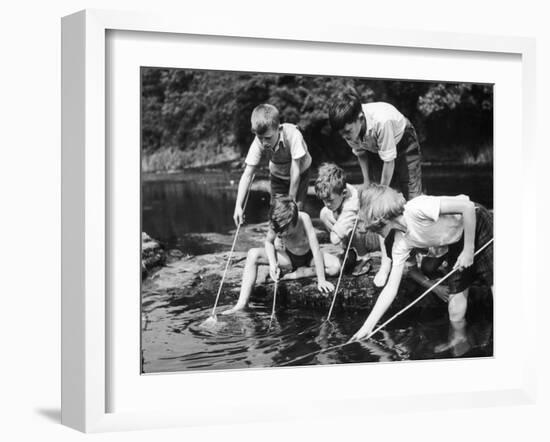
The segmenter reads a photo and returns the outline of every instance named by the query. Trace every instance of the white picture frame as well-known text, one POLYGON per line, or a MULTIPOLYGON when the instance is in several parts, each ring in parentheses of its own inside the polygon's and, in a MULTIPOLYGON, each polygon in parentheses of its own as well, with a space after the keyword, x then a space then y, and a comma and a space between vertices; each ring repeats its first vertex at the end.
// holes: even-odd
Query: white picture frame
MULTIPOLYGON (((109 227, 112 207, 109 184, 111 169, 106 128, 108 87, 106 77, 107 50, 106 35, 112 31, 160 33, 164 35, 210 36, 272 41, 287 44, 294 42, 367 46, 380 48, 425 49, 436 51, 466 51, 482 58, 484 54, 507 54, 521 58, 521 155, 524 172, 531 167, 534 156, 535 47, 534 40, 526 38, 383 30, 337 26, 305 26, 298 28, 280 23, 272 27, 253 23, 214 22, 194 17, 174 17, 87 9, 62 19, 62 356, 62 423, 83 432, 93 432, 207 424, 211 422, 229 422, 234 419, 227 412, 207 415, 204 408, 158 409, 131 411, 113 411, 108 394, 114 387, 109 371, 112 358, 109 329, 112 319, 108 294, 112 287, 109 277, 111 231, 109 227)), ((533 403, 536 389, 535 376, 534 339, 526 339, 525 351, 510 383, 497 388, 457 392, 431 392, 424 394, 377 396, 376 403, 362 399, 360 390, 356 395, 309 400, 310 407, 290 406, 283 410, 277 402, 271 408, 251 403, 239 403, 232 411, 245 416, 239 421, 328 416, 331 408, 338 408, 340 413, 367 414, 375 410, 399 411, 412 408, 423 409, 529 403, 533 403), (328 400, 337 403, 338 407, 324 407, 328 400)), ((525 316, 535 312, 537 291, 534 279, 521 278, 521 307, 525 316)), ((518 189, 523 208, 520 221, 535 217, 536 192, 524 186, 518 189)), ((520 250, 522 266, 526 265, 525 257, 534 254, 534 244, 526 230, 522 229, 520 250)), ((537 324, 520 319, 524 334, 532 337, 537 324)), ((282 370, 284 379, 300 378, 299 371, 282 370)), ((359 366, 346 371, 346 376, 358 376, 359 366)), ((262 377, 255 371, 247 377, 262 377)), ((456 370, 464 362, 454 362, 456 370)), ((333 373, 341 367, 328 367, 333 373)), ((413 370, 406 367, 397 370, 413 370)))

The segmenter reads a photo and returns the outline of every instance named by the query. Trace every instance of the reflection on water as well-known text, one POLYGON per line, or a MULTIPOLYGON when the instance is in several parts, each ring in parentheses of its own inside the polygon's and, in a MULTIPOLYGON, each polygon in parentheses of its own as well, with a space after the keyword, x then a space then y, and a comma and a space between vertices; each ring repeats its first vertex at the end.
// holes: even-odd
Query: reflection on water
MULTIPOLYGON (((247 310, 231 316, 219 316, 215 327, 205 328, 200 326, 210 314, 216 293, 198 294, 149 291, 145 288, 142 293, 142 367, 144 373, 192 370, 227 369, 251 367, 270 367, 290 363, 303 355, 346 342, 363 323, 367 312, 341 312, 334 315, 329 324, 323 322, 325 313, 304 309, 279 309, 270 329, 269 324, 271 305, 260 301, 252 302, 247 310)), ((216 252, 228 249, 227 242, 205 241, 205 233, 226 237, 234 228, 232 217, 239 177, 237 173, 213 172, 181 175, 142 181, 142 230, 163 243, 167 249, 176 248, 193 255, 216 252)), ((492 315, 468 318, 469 322, 454 327, 449 325, 445 305, 441 303, 441 314, 427 318, 404 316, 391 323, 388 329, 366 342, 357 343, 328 352, 317 353, 299 361, 298 365, 430 359, 456 357, 480 357, 493 355, 493 336, 492 315)), ((452 173, 424 169, 424 179, 427 193, 438 195, 468 194, 472 199, 492 208, 492 173, 483 171, 463 169, 452 173)), ((269 195, 265 192, 253 191, 246 212, 246 222, 252 224, 267 221, 269 195)), ((318 218, 321 202, 310 196, 305 209, 314 218, 318 218)), ((235 300, 221 297, 218 311, 231 307, 235 300)), ((361 176, 355 173, 350 181, 356 184, 361 176)))
MULTIPOLYGON (((143 372, 148 373, 194 370, 229 369, 252 367, 272 367, 284 365, 306 354, 346 342, 360 326, 365 318, 365 313, 342 313, 333 316, 331 324, 324 322, 324 316, 319 312, 300 309, 286 309, 278 311, 272 327, 268 329, 271 310, 271 306, 261 302, 251 303, 248 309, 231 316, 218 315, 216 326, 207 329, 201 325, 211 312, 210 299, 195 299, 183 298, 159 302, 160 293, 154 295, 157 302, 143 306, 144 326, 142 339, 143 359, 143 372)), ((458 357, 472 357, 493 356, 492 321, 488 318, 480 317, 472 319, 470 324, 463 324, 459 341, 451 331, 443 307, 441 317, 430 322, 419 322, 408 319, 395 320, 387 331, 382 331, 368 341, 354 344, 328 352, 322 352, 297 361, 295 365, 308 365, 365 362, 380 362, 458 357)), ((230 307, 232 300, 220 304, 220 311, 230 307)))
MULTIPOLYGON (((239 172, 186 172, 182 174, 165 176, 166 179, 144 180, 142 187, 142 230, 165 245, 168 249, 175 248, 192 255, 216 252, 218 248, 215 242, 204 243, 203 238, 197 234, 213 232, 228 233, 234 226, 232 218, 236 196, 239 177, 239 172)), ((470 169, 466 168, 456 169, 451 172, 440 168, 423 168, 423 177, 426 193, 434 195, 454 195, 462 193, 469 195, 471 199, 492 208, 493 200, 493 190, 492 171, 476 168, 470 169)), ((266 221, 269 207, 269 196, 266 192, 252 191, 245 214, 247 223, 255 224, 266 221)), ((309 195, 304 209, 313 219, 318 218, 322 204, 315 196, 309 195)), ((354 170, 348 174, 351 182, 357 184, 360 180, 360 172, 354 170)))

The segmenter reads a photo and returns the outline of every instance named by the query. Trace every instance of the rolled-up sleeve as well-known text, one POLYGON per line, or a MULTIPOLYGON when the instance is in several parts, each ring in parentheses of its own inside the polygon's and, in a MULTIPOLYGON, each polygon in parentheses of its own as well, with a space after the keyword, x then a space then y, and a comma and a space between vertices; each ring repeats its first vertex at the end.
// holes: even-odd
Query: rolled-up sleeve
POLYGON ((435 222, 439 219, 441 202, 440 201, 440 197, 434 196, 422 195, 415 198, 408 203, 407 208, 410 214, 417 219, 424 220, 429 220, 435 222))
POLYGON ((378 153, 380 157, 383 161, 390 161, 394 160, 397 156, 397 149, 395 141, 395 136, 393 126, 391 121, 387 121, 379 127, 377 131, 377 142, 379 149, 378 153))
POLYGON ((305 156, 307 152, 307 148, 303 137, 300 131, 296 128, 292 132, 291 137, 289 137, 290 149, 291 156, 293 160, 299 159, 305 156))
POLYGON ((392 249, 392 265, 404 265, 409 257, 411 248, 408 245, 406 241, 402 232, 396 232, 394 241, 392 249))
POLYGON ((262 149, 259 140, 255 137, 250 147, 245 160, 245 164, 252 166, 256 166, 260 163, 262 156, 262 149))

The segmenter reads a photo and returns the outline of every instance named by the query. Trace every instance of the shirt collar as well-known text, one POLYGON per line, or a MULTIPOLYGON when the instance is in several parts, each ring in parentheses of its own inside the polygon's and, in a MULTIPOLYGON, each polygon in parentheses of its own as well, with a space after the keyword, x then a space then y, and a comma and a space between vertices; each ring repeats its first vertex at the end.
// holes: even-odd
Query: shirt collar
POLYGON ((275 152, 279 150, 282 146, 284 149, 283 132, 283 126, 281 125, 280 124, 278 129, 279 133, 279 138, 277 143, 273 150, 275 152))

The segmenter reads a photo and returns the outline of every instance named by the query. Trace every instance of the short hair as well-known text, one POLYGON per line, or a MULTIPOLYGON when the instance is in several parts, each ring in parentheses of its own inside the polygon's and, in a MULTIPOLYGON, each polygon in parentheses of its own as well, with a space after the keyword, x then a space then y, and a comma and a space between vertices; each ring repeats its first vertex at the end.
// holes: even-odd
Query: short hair
POLYGON ((286 231, 288 227, 296 225, 298 217, 298 208, 296 202, 291 197, 285 196, 280 196, 275 198, 270 208, 269 215, 270 224, 275 233, 282 233, 286 231))
POLYGON ((362 111, 361 98, 354 88, 349 88, 332 97, 329 107, 329 120, 331 127, 334 131, 339 131, 344 128, 345 125, 354 122, 358 118, 362 111))
POLYGON ((405 200, 402 194, 387 186, 379 184, 372 184, 367 187, 362 189, 359 194, 359 200, 360 204, 359 211, 359 216, 369 230, 376 231, 380 229, 386 222, 403 214, 404 210, 405 200))
POLYGON ((255 107, 251 115, 251 125, 253 133, 262 135, 264 133, 269 129, 277 129, 280 124, 279 110, 274 106, 269 104, 261 104, 255 107))
POLYGON ((321 199, 327 199, 332 193, 340 195, 346 187, 346 182, 344 170, 335 164, 333 163, 323 163, 318 170, 318 176, 315 182, 315 191, 317 196, 321 199))

